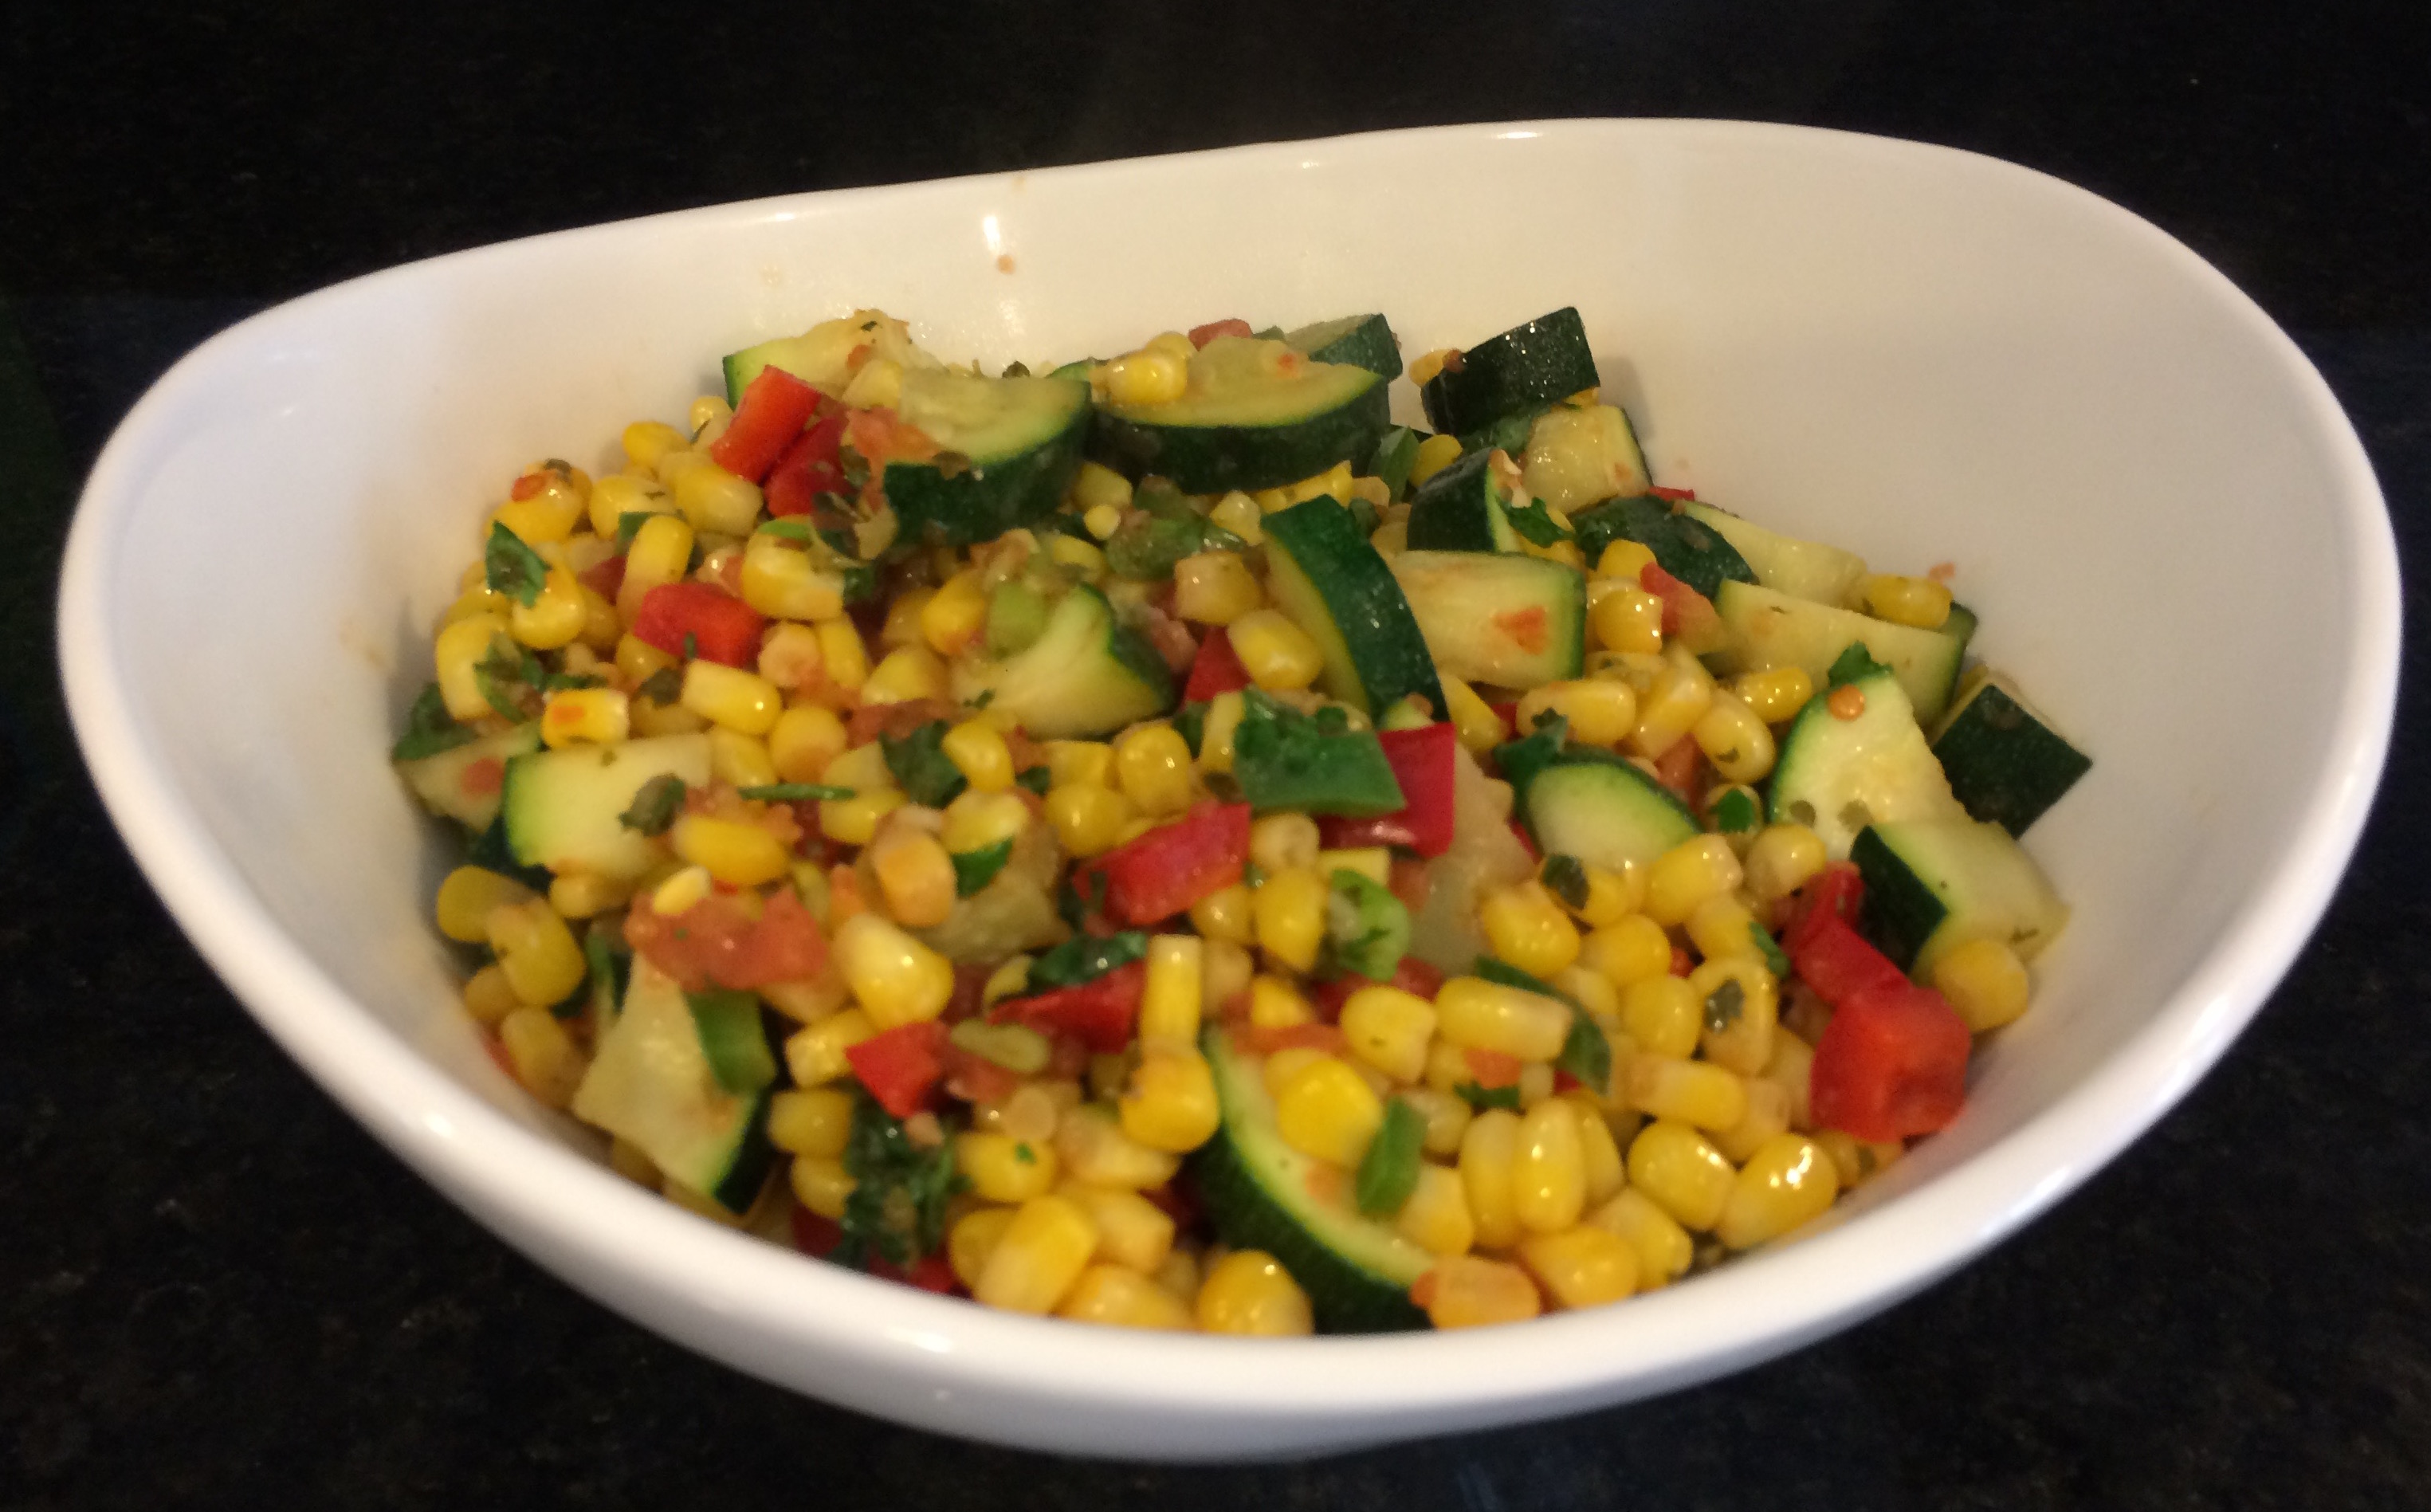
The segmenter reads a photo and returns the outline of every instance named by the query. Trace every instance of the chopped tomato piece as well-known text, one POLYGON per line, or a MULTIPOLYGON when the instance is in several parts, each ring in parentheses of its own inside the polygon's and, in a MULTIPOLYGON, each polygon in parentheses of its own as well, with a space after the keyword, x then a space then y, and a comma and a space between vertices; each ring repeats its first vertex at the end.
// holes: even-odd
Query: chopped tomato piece
POLYGON ((758 919, 751 918, 732 895, 714 894, 672 918, 643 905, 628 913, 624 932, 627 943, 690 992, 713 985, 746 991, 777 983, 817 977, 828 966, 828 943, 817 922, 789 887, 780 887, 770 895, 758 919))
POLYGON ((1131 1041, 1145 983, 1146 964, 1135 961, 1080 984, 999 1001, 989 1016, 995 1021, 1015 1020, 1048 1034, 1070 1039, 1099 1054, 1119 1052, 1131 1041))
POLYGON ((1684 735, 1656 760, 1656 777, 1661 783, 1694 808, 1697 799, 1698 777, 1702 753, 1693 738, 1684 735))
POLYGON ((1254 330, 1245 319, 1231 318, 1209 323, 1191 328, 1187 334, 1194 347, 1203 348, 1216 338, 1224 336, 1251 337, 1254 330))
POLYGON ((943 1055, 947 1044, 946 1025, 937 1020, 923 1020, 889 1029, 847 1048, 845 1056, 859 1080, 880 1104, 897 1118, 909 1117, 926 1106, 945 1073, 943 1055))
POLYGON ((747 385, 726 430, 707 448, 712 461, 726 471, 757 483, 763 480, 815 412, 820 396, 808 383, 774 365, 764 367, 747 385))
POLYGON ((1782 935, 1785 949, 1794 950, 1808 931, 1825 915, 1836 916, 1853 926, 1857 920, 1864 890, 1861 875, 1852 862, 1833 862, 1791 895, 1789 920, 1782 935))
POLYGON ((1023 1084, 1020 1077, 1011 1070, 949 1042, 944 1053, 945 1085, 949 1094, 965 1102, 977 1104, 1003 1101, 1023 1084))
POLYGON ((812 514, 817 496, 823 493, 844 494, 847 485, 839 463, 840 446, 847 426, 847 412, 838 407, 802 431, 778 459, 763 483, 764 499, 770 515, 779 518, 812 514))
POLYGON ((1463 1051, 1464 1057, 1479 1086, 1489 1089, 1517 1085, 1524 1064, 1518 1058, 1503 1052, 1469 1047, 1463 1051))
POLYGON ((685 656, 687 638, 692 642, 692 655, 729 665, 748 668, 756 664, 765 618, 743 600, 711 584, 688 580, 653 586, 644 597, 630 628, 634 637, 672 656, 685 656))
POLYGON ((629 559, 621 553, 603 560, 578 575, 578 580, 612 601, 615 600, 621 588, 629 559))
POLYGON ((1209 701, 1223 693, 1247 688, 1251 680, 1223 628, 1214 628, 1199 644, 1183 694, 1183 702, 1209 701))
POLYGON ((1785 948, 1800 979, 1836 1010, 1859 998, 1897 994, 1910 984, 1905 974, 1883 953, 1860 936, 1845 918, 1828 910, 1818 910, 1793 937, 1794 943, 1785 948))
MULTIPOLYGON (((1241 880, 1249 854, 1251 811, 1247 803, 1203 805, 1181 820, 1153 829, 1093 862, 1088 871, 1104 878, 1106 916, 1127 926, 1146 926, 1180 914, 1202 899, 1241 880)), ((1086 896, 1086 880, 1075 880, 1086 896)))
POLYGON ((896 460, 921 462, 937 456, 940 449, 935 442, 917 428, 902 421, 895 411, 884 407, 847 411, 847 436, 856 451, 874 471, 881 469, 886 462, 896 460))

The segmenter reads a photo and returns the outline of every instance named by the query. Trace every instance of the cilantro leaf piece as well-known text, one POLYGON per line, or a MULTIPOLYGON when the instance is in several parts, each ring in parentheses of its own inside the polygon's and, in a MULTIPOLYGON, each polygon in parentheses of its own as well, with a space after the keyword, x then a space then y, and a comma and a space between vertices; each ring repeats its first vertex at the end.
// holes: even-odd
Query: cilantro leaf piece
POLYGON ((1516 503, 1505 506, 1505 512, 1517 533, 1533 545, 1547 547, 1572 537, 1572 533, 1555 521, 1543 501, 1531 497, 1524 507, 1516 503))
POLYGON ((638 531, 653 515, 654 512, 645 511, 630 511, 618 513, 616 540, 619 552, 629 552, 638 531))
POLYGON ((1562 716, 1548 711, 1536 723, 1534 732, 1494 748, 1493 758, 1502 777, 1521 795, 1535 776, 1557 762, 1568 743, 1568 721, 1562 716))
POLYGON ((1314 815, 1368 817, 1396 813, 1407 802, 1374 731, 1349 730, 1346 712, 1331 704, 1314 715, 1303 714, 1253 687, 1244 691, 1244 710, 1234 735, 1232 775, 1256 813, 1295 810, 1314 815))
POLYGON ((1006 838, 987 847, 972 851, 953 853, 950 857, 956 876, 957 898, 971 897, 989 884, 1001 870, 1009 859, 1014 847, 1013 838, 1006 838))
POLYGON ((663 706, 675 704, 680 697, 682 680, 681 672, 676 666, 666 666, 649 675, 633 690, 636 697, 647 698, 663 706))
POLYGON ((549 571, 545 561, 504 524, 494 521, 484 552, 485 580, 488 587, 528 608, 536 602, 549 571))
POLYGON ((1042 797, 1051 788, 1051 769, 1043 764, 1024 769, 1016 775, 1015 781, 1019 785, 1042 797))
POLYGON ((905 736, 880 735, 886 764, 911 801, 927 807, 942 809, 965 789, 968 783, 953 762, 942 751, 942 741, 949 728, 944 720, 931 720, 905 736))
POLYGON ((1703 1006, 1703 1022, 1707 1033, 1722 1033, 1743 1016, 1746 992, 1736 980, 1725 980, 1706 997, 1703 1006))
POLYGON ((392 760, 398 762, 420 760, 458 747, 478 738, 474 731, 457 723, 449 714, 439 685, 434 681, 427 685, 408 711, 406 731, 392 748, 392 760))
POLYGON ((1760 815, 1752 794, 1743 787, 1732 787, 1724 792, 1714 803, 1709 811, 1717 831, 1726 833, 1740 833, 1752 831, 1758 827, 1760 815))
POLYGON ((1787 979, 1792 973, 1793 967, 1790 960, 1769 932, 1758 921, 1751 918, 1749 927, 1751 934, 1768 966, 1777 979, 1787 979))
POLYGON ((1109 569, 1117 576, 1136 580, 1153 580, 1169 577, 1178 563, 1202 549, 1205 523, 1193 513, 1184 518, 1135 510, 1128 514, 1103 546, 1109 569))
POLYGON ((680 812, 686 796, 686 785, 681 778, 666 773, 653 778, 642 785, 629 807, 618 816, 622 827, 651 836, 662 834, 670 828, 680 812))
MULTIPOLYGON (((1030 969, 1028 990, 1032 993, 1081 984, 1145 957, 1148 937, 1144 932, 1128 931, 1102 937, 1081 935, 1045 951, 1034 961, 1030 969)), ((1102 872, 1096 875, 1102 885, 1102 872)))
POLYGON ((1365 874, 1344 868, 1332 871, 1327 904, 1324 958, 1333 968, 1381 983, 1391 978, 1410 945, 1412 930, 1408 909, 1395 894, 1365 874))
POLYGON ((950 1137, 926 1149, 912 1140, 905 1128, 863 1089, 855 1086, 853 1114, 844 1157, 846 1169, 856 1181, 840 1220, 843 1240, 828 1258, 853 1268, 867 1269, 873 1258, 904 1268, 936 1250, 944 1236, 947 1203, 968 1184, 955 1169, 950 1137))
POLYGON ((737 790, 738 796, 747 800, 783 802, 847 799, 855 796, 855 789, 812 782, 778 782, 742 787, 737 790))
POLYGON ((1874 660, 1865 643, 1857 640, 1843 649, 1832 664, 1827 674, 1827 692, 1879 673, 1888 673, 1890 669, 1874 660))
POLYGON ((1091 916, 1102 914, 1109 885, 1106 872, 1097 869, 1076 868, 1067 870, 1058 888, 1058 914, 1076 932, 1083 929, 1091 916))
POLYGON ((1194 759, 1200 754, 1206 718, 1211 705, 1204 701, 1185 703, 1172 717, 1172 728, 1182 736, 1194 759))
POLYGON ((1453 1089, 1476 1113, 1497 1108, 1517 1112, 1522 1108, 1519 1090, 1517 1084, 1489 1088, 1472 1081, 1456 1084, 1453 1089))
POLYGON ((1472 974, 1484 980, 1576 1005, 1575 1000, 1534 975, 1489 956, 1479 956, 1472 969, 1472 974))
POLYGON ((1589 899, 1589 886, 1584 865, 1577 857, 1557 853, 1546 857, 1538 874, 1546 887, 1567 907, 1574 911, 1584 908, 1589 899))
POLYGON ((1568 1072, 1589 1089, 1601 1095, 1608 1090, 1612 1073, 1612 1054, 1609 1042, 1601 1027, 1584 1011, 1574 1010, 1570 1029, 1553 1063, 1557 1068, 1568 1072))
POLYGON ((523 722, 537 714, 538 686, 544 676, 535 658, 502 636, 495 637, 486 657, 474 668, 475 683, 492 709, 511 722, 523 722))
POLYGON ((808 522, 798 517, 781 517, 768 520, 759 525, 755 532, 809 546, 814 538, 813 529, 808 522))

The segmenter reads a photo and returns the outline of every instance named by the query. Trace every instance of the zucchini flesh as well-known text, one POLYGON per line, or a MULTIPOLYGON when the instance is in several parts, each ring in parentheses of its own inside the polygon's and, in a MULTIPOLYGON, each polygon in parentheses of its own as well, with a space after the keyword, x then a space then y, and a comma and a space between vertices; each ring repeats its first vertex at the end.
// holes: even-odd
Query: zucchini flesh
POLYGON ((1102 405, 1090 433, 1089 450, 1099 462, 1134 476, 1152 473, 1165 477, 1184 493, 1210 494, 1283 486, 1322 473, 1338 463, 1365 462, 1390 425, 1385 379, 1364 367, 1314 361, 1281 342, 1228 336, 1213 339, 1190 360, 1187 392, 1170 402, 1150 406, 1102 405))
POLYGON ((622 819, 644 785, 662 776, 676 776, 688 786, 706 785, 713 776, 709 735, 696 732, 631 740, 611 747, 578 746, 519 756, 507 764, 500 812, 507 838, 516 862, 562 874, 588 874, 628 880, 640 878, 665 856, 663 844, 623 824, 622 819))
POLYGON ((1406 537, 1407 548, 1442 551, 1518 552, 1522 543, 1507 513, 1517 472, 1506 454, 1498 450, 1469 452, 1428 479, 1414 493, 1406 537))
POLYGON ((2091 760, 2063 738, 2003 675, 1986 672, 1972 675, 1933 737, 1932 748, 1948 777, 1954 795, 1974 819, 2001 823, 2012 835, 2021 834, 2091 767, 2091 760))
POLYGON ((958 664, 953 674, 956 697, 966 704, 989 695, 991 708, 1009 712, 1028 733, 1041 739, 1086 738, 1105 734, 1167 711, 1176 697, 1169 668, 1152 647, 1118 619, 1111 603, 1096 588, 1081 584, 1071 589, 1049 612, 1044 630, 1028 648, 1007 661, 958 664))
POLYGON ((1946 711, 1957 680, 1972 614, 1954 628, 1935 630, 1899 625, 1845 609, 1791 596, 1755 583, 1725 580, 1713 600, 1730 638, 1718 657, 1717 672, 1729 673, 1795 666, 1805 670, 1819 688, 1825 684, 1832 665, 1851 644, 1864 643, 1871 658, 1895 673, 1919 720, 1930 723, 1946 711))
POLYGON ((1845 859, 1858 832, 1872 824, 1897 820, 1965 817, 1928 746, 1899 680, 1887 672, 1876 672, 1845 684, 1863 697, 1863 712, 1849 719, 1833 713, 1829 697, 1819 693, 1800 712, 1781 744, 1769 791, 1770 819, 1805 825, 1819 835, 1832 859, 1845 859))
POLYGON ((1752 572, 1752 580, 1780 594, 1837 607, 1852 602, 1868 571, 1864 558, 1841 548, 1781 534, 1705 503, 1688 500, 1682 512, 1724 538, 1752 572))
POLYGON ((494 761, 501 764, 539 749, 542 742, 537 722, 519 725, 494 735, 484 736, 426 757, 395 763, 399 774, 418 798, 434 814, 455 819, 476 833, 489 829, 498 812, 503 792, 503 781, 466 782, 466 775, 480 763, 494 761))
POLYGON ((770 1094, 766 1086, 738 1094, 722 1085, 701 1038, 695 1013, 679 984, 643 957, 636 956, 619 1015, 601 1028, 595 1052, 570 1106, 575 1116, 642 1149, 663 1173, 739 1214, 752 1204, 768 1167, 771 1153, 763 1133, 770 1094))
POLYGON ((722 362, 729 404, 739 406, 745 390, 764 367, 774 365, 831 396, 841 395, 860 366, 853 360, 854 351, 867 348, 866 360, 883 358, 897 362, 907 371, 937 368, 942 364, 913 344, 906 324, 877 310, 862 310, 816 325, 799 336, 772 339, 727 356, 722 362))
POLYGON ((1581 319, 1575 308, 1564 307, 1469 347, 1421 388, 1421 397, 1431 424, 1437 431, 1469 432, 1527 410, 1600 386, 1600 380, 1581 319))
POLYGON ((1628 865, 1649 865, 1668 850, 1695 837, 1702 830, 1695 816, 1673 794, 1634 765, 1622 760, 1578 759, 1574 757, 1539 770, 1528 782, 1518 800, 1540 853, 1570 855, 1587 864, 1620 871, 1628 865))
POLYGON ((1728 539, 1691 517, 1675 511, 1668 501, 1647 495, 1612 500, 1576 515, 1572 522, 1583 555, 1589 563, 1599 562, 1605 547, 1617 540, 1635 541, 1647 546, 1661 568, 1710 600, 1714 598, 1725 581, 1753 582, 1756 575, 1728 539))
POLYGON ((1056 511, 1080 464, 1089 419, 1089 392, 1085 384, 1049 378, 983 378, 942 369, 905 373, 899 401, 900 417, 938 445, 941 457, 926 461, 891 460, 885 466, 881 487, 901 522, 898 540, 960 546, 991 539, 1056 511))
POLYGON ((1536 418, 1527 434, 1523 462, 1526 488, 1533 496, 1568 513, 1605 499, 1643 494, 1651 482, 1642 452, 1626 414, 1615 405, 1575 407, 1560 404, 1536 418))
POLYGON ((1403 369, 1399 342, 1383 314, 1373 313, 1348 316, 1301 327, 1283 335, 1284 344, 1317 361, 1359 366, 1388 381, 1400 376, 1403 369))
POLYGON ((1850 854, 1865 882, 1860 927, 1892 960, 1924 982, 1940 956, 1961 943, 1984 937, 2001 940, 2030 961, 2064 929, 2069 914, 2037 864, 2001 825, 1960 817, 1947 819, 1888 822, 1870 827, 1858 835, 1850 854))
POLYGON ((1439 668, 1468 682, 1522 690, 1580 676, 1584 665, 1585 593, 1584 574, 1563 563, 1525 555, 1412 550, 1396 555, 1390 565, 1439 668))
POLYGON ((1390 567, 1338 503, 1324 496, 1278 512, 1265 519, 1269 592, 1275 605, 1316 641, 1326 658, 1318 685, 1329 696, 1375 717, 1413 692, 1425 697, 1437 716, 1448 711, 1429 640, 1390 567))

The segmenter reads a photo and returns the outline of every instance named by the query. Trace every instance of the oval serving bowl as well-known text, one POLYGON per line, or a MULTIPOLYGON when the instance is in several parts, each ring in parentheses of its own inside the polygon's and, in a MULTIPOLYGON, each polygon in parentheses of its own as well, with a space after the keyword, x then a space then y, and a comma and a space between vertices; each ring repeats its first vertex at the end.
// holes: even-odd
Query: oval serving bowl
POLYGON ((2359 445, 2326 388, 2290 342, 2220 274, 2147 222, 2043 175, 1953 150, 1796 127, 1705 122, 1585 121, 1388 133, 708 208, 482 248, 357 279, 253 317, 187 357, 133 410, 97 462, 75 518, 60 595, 61 662, 78 737, 113 819, 186 932, 262 1025, 374 1134, 496 1233, 602 1302, 708 1355, 821 1399, 947 1433, 1049 1450, 1162 1458, 1279 1456, 1553 1415, 1683 1386, 1772 1356, 1908 1296, 2050 1205, 2163 1114, 2255 1014, 2327 904, 2381 771, 2394 697, 2399 596, 2388 517, 2359 445), (1237 314, 1283 325, 1383 309, 1414 352, 1475 340, 1565 303, 1582 310, 1611 394, 1635 417, 1656 477, 1782 529, 1852 546, 1887 569, 1948 561, 1985 627, 1976 650, 2022 680, 2097 764, 2029 839, 2076 915, 2040 966, 2037 1006, 1979 1053, 1967 1114, 1802 1238, 1620 1306, 1465 1334, 1268 1342, 1145 1335, 1016 1318, 863 1278, 711 1225, 612 1176, 590 1135, 529 1104, 481 1051, 428 906, 448 849, 394 781, 384 753, 499 480, 544 453, 598 465, 628 419, 679 416, 727 351, 871 303, 908 318, 930 350, 995 364, 1109 352, 1157 329, 1237 314), (1409 217, 1419 201, 1493 206, 1491 214, 1409 217))

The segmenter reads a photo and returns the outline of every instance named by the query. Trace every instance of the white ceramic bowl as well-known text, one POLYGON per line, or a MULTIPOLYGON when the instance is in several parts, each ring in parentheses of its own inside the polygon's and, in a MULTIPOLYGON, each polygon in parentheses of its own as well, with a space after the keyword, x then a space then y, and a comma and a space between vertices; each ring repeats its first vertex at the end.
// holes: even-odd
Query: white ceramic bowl
POLYGON ((1957 151, 1786 126, 1625 120, 1405 132, 725 206, 528 240, 366 277, 263 313, 205 344, 156 385, 110 441, 81 500, 61 589, 61 657, 78 736, 116 823, 189 934, 269 1032, 376 1135, 501 1235, 603 1302, 710 1355, 820 1398, 951 1434, 1078 1453, 1170 1458, 1278 1455, 1551 1415, 1677 1387, 1777 1354, 1913 1293, 2084 1181, 2181 1096, 2257 1009, 2322 913, 2368 808, 2392 715, 2400 602, 2388 519, 2357 439, 2305 359, 2230 282, 2151 225, 2051 177, 1957 151), (390 776, 384 748, 428 662, 428 634, 504 478, 543 453, 600 462, 628 419, 679 415, 727 350, 872 302, 909 318, 932 350, 996 362, 1108 352, 1156 329, 1236 314, 1283 324, 1382 308, 1416 353, 1574 303, 1662 480, 1910 571, 1947 559, 1985 625, 1978 649, 2017 675, 2097 757, 2091 775, 2031 836, 2076 918, 2043 964, 2037 1009, 1981 1053, 1969 1111, 1807 1239, 1626 1305, 1480 1333, 1262 1343, 1151 1336, 1029 1320, 872 1281, 713 1227, 612 1177, 580 1134, 528 1106, 478 1050, 427 915, 444 848, 390 776))

